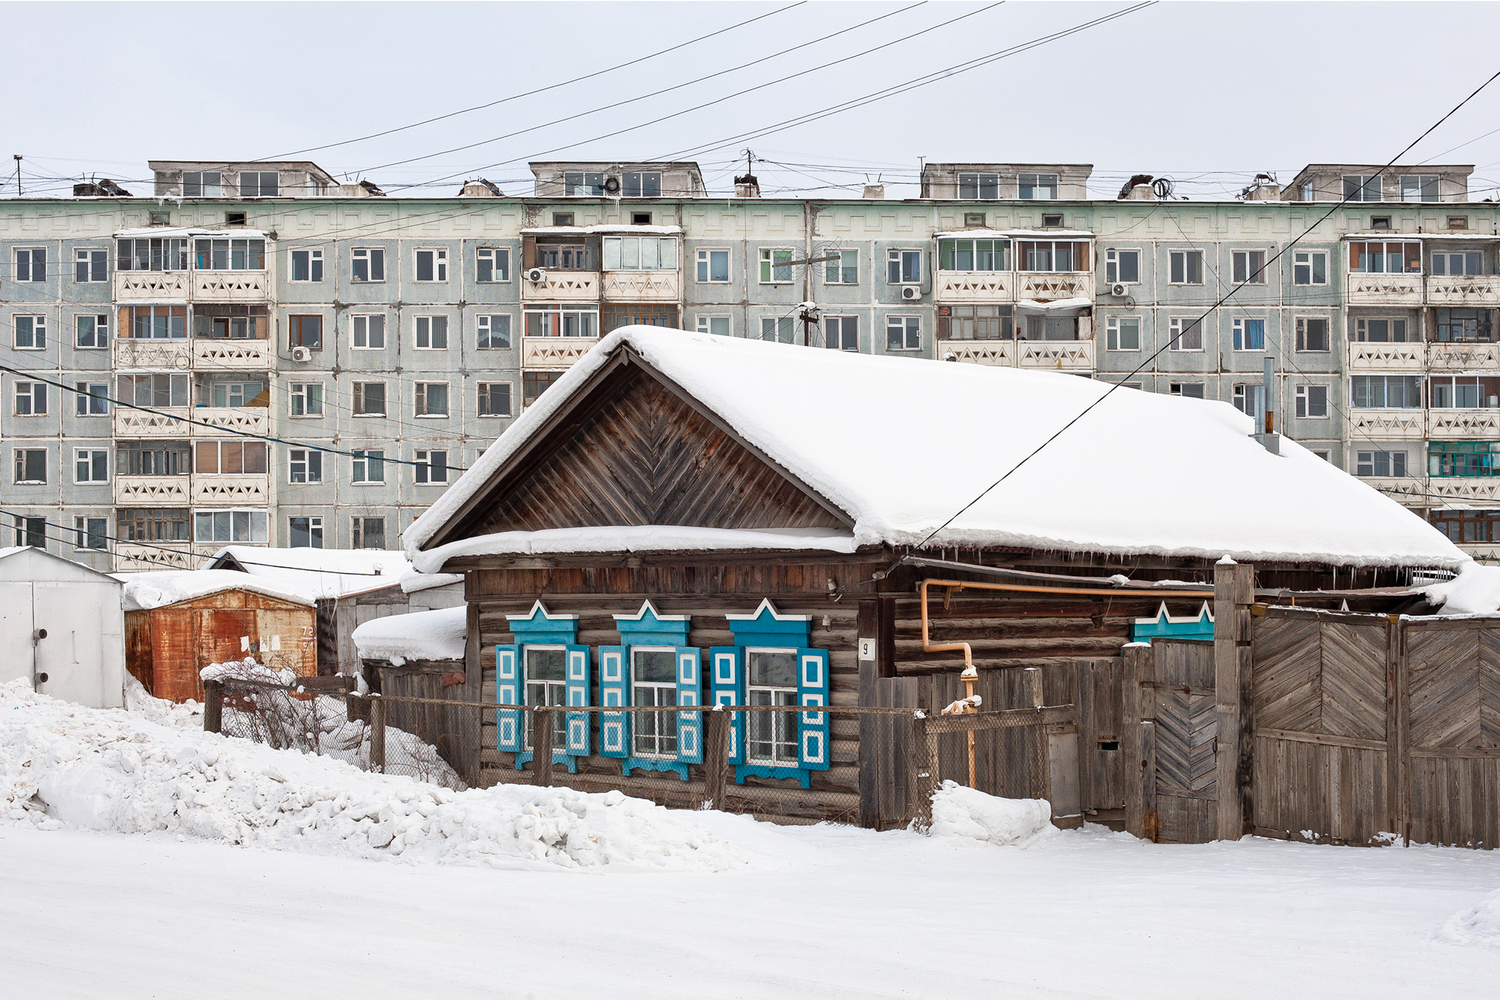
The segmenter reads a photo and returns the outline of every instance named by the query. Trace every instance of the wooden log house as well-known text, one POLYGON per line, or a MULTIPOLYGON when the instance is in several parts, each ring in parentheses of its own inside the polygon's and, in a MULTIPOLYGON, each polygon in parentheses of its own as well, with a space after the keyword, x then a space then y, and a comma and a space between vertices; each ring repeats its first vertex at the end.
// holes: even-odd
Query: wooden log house
MULTIPOLYGON (((469 627, 466 668, 487 699, 518 706, 545 697, 559 704, 759 703, 920 706, 931 711, 962 695, 963 652, 930 646, 968 643, 986 709, 1024 705, 1023 667, 1041 667, 1044 703, 1078 706, 1079 808, 1094 819, 1123 820, 1119 649, 1132 639, 1179 633, 1211 638, 1212 565, 1224 555, 1256 564, 1260 589, 1295 592, 1299 603, 1385 611, 1408 599, 1413 572, 1457 568, 1465 556, 1418 517, 1286 439, 1276 455, 1252 437, 1251 420, 1227 405, 1119 389, 1070 375, 871 356, 637 327, 614 332, 545 393, 406 534, 407 553, 420 571, 464 573, 469 627), (1093 403, 1097 408, 1029 460, 1022 459, 1093 403)), ((822 713, 786 740, 737 741, 734 778, 742 792, 802 786, 806 815, 871 819, 874 773, 866 766, 874 723, 822 713)), ((690 732, 669 749, 653 732, 630 732, 626 718, 574 713, 557 759, 584 789, 620 788, 671 804, 699 774, 690 732)), ((484 740, 485 782, 517 780, 531 751, 522 712, 502 712, 484 740)), ((994 777, 1007 766, 1002 746, 979 764, 994 777)))

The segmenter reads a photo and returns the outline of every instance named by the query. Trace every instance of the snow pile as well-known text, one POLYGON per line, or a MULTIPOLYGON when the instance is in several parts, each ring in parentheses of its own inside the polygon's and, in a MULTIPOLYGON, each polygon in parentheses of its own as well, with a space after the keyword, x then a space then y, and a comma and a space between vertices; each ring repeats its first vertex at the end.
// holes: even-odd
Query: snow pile
POLYGON ((172 729, 202 730, 204 705, 190 699, 182 703, 153 697, 134 676, 127 673, 124 682, 124 702, 126 711, 172 729))
POLYGON ((1466 614, 1493 614, 1500 610, 1500 567, 1482 566, 1474 562, 1468 562, 1453 580, 1427 587, 1424 592, 1430 602, 1441 607, 1442 613, 1447 615, 1466 614))
POLYGON ((199 670, 202 681, 247 681, 257 683, 291 686, 296 683, 297 675, 289 668, 284 668, 277 672, 248 657, 242 661, 227 661, 223 663, 213 663, 199 670))
POLYGON ((351 633, 359 655, 364 659, 384 659, 399 667, 409 660, 461 660, 465 656, 467 616, 466 605, 443 609, 386 616, 368 621, 359 626, 351 633))
POLYGON ((984 842, 997 845, 1027 847, 1060 832, 1050 824, 1051 804, 1043 799, 1004 799, 965 787, 949 779, 932 795, 932 821, 928 831, 930 837, 948 838, 960 843, 984 842))
POLYGON ((1464 946, 1474 946, 1500 949, 1500 889, 1488 894, 1479 904, 1455 914, 1446 921, 1438 934, 1438 938, 1446 943, 1464 946))
POLYGON ((458 792, 396 776, 366 773, 329 758, 278 750, 214 734, 169 729, 119 710, 90 709, 34 694, 24 682, 0 685, 0 826, 26 824, 53 830, 65 825, 124 833, 166 833, 231 844, 325 855, 512 868, 619 869, 718 871, 745 869, 753 855, 714 834, 690 813, 673 812, 619 793, 587 794, 566 789, 513 785, 458 792))
POLYGON ((179 570, 114 574, 124 585, 124 611, 148 610, 229 590, 243 590, 309 606, 316 602, 302 591, 270 581, 259 580, 242 573, 226 570, 179 570))

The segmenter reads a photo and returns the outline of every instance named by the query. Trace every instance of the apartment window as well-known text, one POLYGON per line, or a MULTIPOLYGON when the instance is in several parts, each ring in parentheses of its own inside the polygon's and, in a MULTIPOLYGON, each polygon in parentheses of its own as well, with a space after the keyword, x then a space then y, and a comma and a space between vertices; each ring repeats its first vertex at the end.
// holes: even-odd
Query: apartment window
POLYGON ((420 316, 415 318, 415 348, 423 350, 446 350, 448 345, 447 316, 420 316))
POLYGON ((132 403, 138 406, 161 407, 185 407, 189 405, 189 383, 187 374, 152 373, 148 374, 126 374, 117 376, 117 398, 125 403, 132 403))
POLYGON ((535 246, 536 265, 549 270, 593 270, 587 247, 579 244, 539 243, 535 246))
POLYGON ((696 322, 696 332, 728 337, 732 335, 732 318, 727 315, 698 315, 696 322))
POLYGON ((322 347, 322 317, 318 315, 293 315, 288 317, 289 347, 303 347, 313 350, 320 351, 322 347))
POLYGON ((525 337, 570 337, 593 338, 598 336, 599 313, 595 310, 557 304, 526 308, 524 316, 526 325, 525 337))
POLYGON ((163 441, 141 440, 119 442, 116 446, 115 470, 118 475, 147 476, 184 476, 190 474, 192 463, 192 453, 188 441, 163 441))
POLYGON ((288 522, 288 545, 292 548, 307 548, 322 549, 324 545, 323 517, 289 517, 288 522))
POLYGON ((46 278, 46 257, 47 253, 45 248, 20 248, 15 250, 14 280, 18 282, 44 282, 46 278))
POLYGON ((477 348, 483 350, 509 349, 511 345, 511 316, 507 314, 486 314, 477 316, 476 320, 477 334, 477 348))
POLYGON ((195 540, 201 543, 234 543, 238 542, 263 543, 268 541, 268 516, 265 510, 217 510, 213 511, 199 511, 195 513, 195 540))
POLYGON ((1384 343, 1401 343, 1407 341, 1407 321, 1403 318, 1373 317, 1360 317, 1355 320, 1355 338, 1357 342, 1384 343))
POLYGON ((1044 213, 1041 217, 1041 224, 1043 228, 1061 228, 1064 223, 1064 216, 1060 213, 1044 213))
POLYGON ((622 177, 621 192, 624 197, 660 197, 662 190, 662 174, 658 172, 625 172, 622 177))
POLYGON ((419 282, 447 282, 448 252, 446 248, 431 248, 415 250, 416 260, 415 280, 419 282))
POLYGON ((74 518, 75 524, 75 548, 89 550, 106 550, 108 539, 108 519, 103 517, 88 517, 78 516, 74 518))
POLYGON ((1087 243, 1058 241, 1020 241, 1017 248, 1018 269, 1030 272, 1064 272, 1085 271, 1089 269, 1087 243))
POLYGON ((601 172, 566 172, 564 176, 565 188, 565 196, 569 197, 578 196, 602 197, 605 193, 604 188, 605 175, 601 172))
POLYGON ((289 449, 289 482, 296 484, 301 483, 322 483, 322 466, 323 452, 313 449, 295 449, 289 449))
POLYGON ((1265 347, 1265 319, 1242 318, 1233 320, 1233 349, 1237 351, 1263 351, 1265 347))
POLYGON ((1400 193, 1400 201, 1405 202, 1437 202, 1441 200, 1439 194, 1439 178, 1435 175, 1401 175, 1399 179, 1400 193))
POLYGON ((267 473, 267 442, 235 440, 231 441, 200 441, 195 443, 195 454, 194 473, 211 475, 224 474, 237 475, 242 474, 263 475, 267 473))
POLYGON ((384 248, 353 248, 351 252, 351 281, 356 282, 381 282, 385 281, 384 268, 384 248))
POLYGON ((413 466, 416 484, 446 484, 448 480, 447 451, 415 450, 414 455, 417 464, 413 466))
POLYGON ((1419 409, 1423 407, 1422 390, 1422 376, 1352 375, 1350 379, 1351 405, 1355 408, 1404 408, 1419 409))
POLYGON ((826 255, 835 258, 825 262, 824 281, 828 284, 858 284, 858 250, 833 250, 826 255))
POLYGON ((351 345, 354 350, 377 350, 385 348, 385 316, 378 315, 356 315, 351 318, 351 345))
POLYGON ((188 266, 188 240, 184 238, 139 238, 117 240, 116 269, 122 271, 169 271, 186 270, 188 266))
POLYGON ((1258 250, 1252 251, 1233 251, 1231 255, 1232 271, 1232 281, 1236 284, 1265 284, 1265 252, 1258 250))
POLYGON ((35 547, 45 549, 47 545, 45 517, 25 517, 18 515, 13 520, 17 545, 35 547))
POLYGON ((189 540, 189 511, 185 508, 116 508, 116 540, 127 542, 185 542, 189 540))
POLYGON ((1169 394, 1178 396, 1201 399, 1205 399, 1205 387, 1203 382, 1175 382, 1169 384, 1169 394))
POLYGON ((607 236, 602 240, 603 270, 676 270, 678 266, 678 240, 674 237, 634 236, 607 236))
POLYGON ((75 482, 80 484, 109 482, 108 463, 108 451, 100 449, 75 449, 75 482))
POLYGON ((1436 309, 1435 339, 1440 342, 1492 342, 1494 338, 1492 321, 1493 311, 1488 309, 1436 309))
POLYGON ((1242 412, 1253 417, 1258 421, 1263 417, 1265 408, 1265 386, 1261 383, 1235 384, 1233 391, 1233 405, 1242 412))
POLYGON ((1464 252, 1435 252, 1432 256, 1432 274, 1450 276, 1476 276, 1485 273, 1482 264, 1483 254, 1477 251, 1468 251, 1464 252))
POLYGON ((125 306, 120 308, 120 323, 117 335, 125 339, 185 339, 187 335, 187 306, 159 306, 125 306))
POLYGON ((890 316, 887 320, 887 351, 912 351, 920 349, 920 318, 916 316, 890 316))
POLYGON ((1058 196, 1058 175, 1047 173, 1020 173, 1018 177, 1018 199, 1023 200, 1056 200, 1058 196))
POLYGON ((200 388, 199 399, 200 405, 209 405, 222 408, 266 405, 267 389, 265 383, 257 380, 225 380, 215 379, 200 388))
POLYGON ((1326 318, 1316 317, 1297 317, 1295 322, 1296 332, 1296 350, 1300 352, 1327 352, 1329 348, 1329 322, 1326 318))
POLYGON ((1500 378, 1471 375, 1455 376, 1429 376, 1430 397, 1429 405, 1434 408, 1450 408, 1473 409, 1500 406, 1500 378))
POLYGON ((295 282, 323 282, 323 249, 305 249, 291 251, 291 263, 292 267, 291 280, 295 282))
POLYGON ((552 212, 552 225, 555 227, 573 227, 575 216, 573 212, 552 212))
POLYGON ((1329 416, 1328 399, 1328 386, 1320 384, 1307 384, 1295 386, 1295 415, 1300 418, 1325 418, 1329 416))
POLYGON ((631 212, 631 224, 648 226, 652 224, 652 212, 631 212))
POLYGON ((678 310, 676 306, 653 305, 644 303, 629 304, 607 303, 601 308, 602 333, 608 333, 623 326, 636 325, 653 326, 676 329, 679 325, 678 310))
POLYGON ((193 336, 198 338, 219 339, 267 339, 269 327, 268 307, 261 305, 217 305, 203 304, 193 308, 193 336))
POLYGON ((219 171, 184 171, 182 175, 182 193, 184 197, 221 197, 221 176, 219 171))
POLYGON ((560 378, 563 373, 559 371, 528 371, 522 373, 523 403, 523 408, 532 405, 543 392, 560 378))
POLYGON ((79 283, 94 283, 108 281, 108 249, 88 247, 75 249, 75 280, 79 283))
POLYGON ((795 320, 791 317, 762 317, 761 322, 761 339, 765 341, 791 344, 796 342, 795 327, 795 320))
POLYGON ((696 253, 696 281, 705 283, 714 282, 728 282, 730 278, 730 251, 726 249, 699 249, 696 253))
POLYGON ((1141 253, 1137 250, 1128 250, 1112 249, 1106 251, 1105 271, 1106 270, 1106 283, 1123 283, 1128 284, 1139 283, 1140 279, 1139 259, 1141 253))
POLYGON ((995 173, 962 173, 958 174, 958 199, 963 200, 999 200, 999 175, 995 173))
POLYGON ((77 348, 92 349, 108 348, 109 344, 108 336, 109 322, 108 314, 87 314, 75 316, 75 340, 77 348))
POLYGON ((445 417, 449 416, 448 397, 448 383, 434 382, 430 383, 418 382, 415 386, 415 416, 420 417, 445 417))
POLYGON ((892 284, 911 284, 920 283, 922 279, 922 254, 921 250, 893 249, 888 250, 887 261, 887 281, 892 284))
POLYGON ((1428 474, 1434 477, 1466 476, 1471 477, 1492 477, 1500 474, 1500 442, 1475 441, 1471 442, 1430 442, 1428 448, 1428 474))
POLYGON ((93 383, 81 382, 76 384, 76 412, 77 416, 108 415, 108 383, 93 383))
POLYGON ((385 549, 385 519, 381 517, 360 516, 352 518, 352 539, 353 547, 357 549, 385 549))
POLYGON ((1356 452, 1356 467, 1355 474, 1362 477, 1403 478, 1407 476, 1407 452, 1401 451, 1368 450, 1356 452))
POLYGON ((225 270, 265 270, 265 241, 261 239, 224 239, 196 239, 194 245, 195 269, 220 271, 225 270))
POLYGON ((795 259, 793 250, 788 249, 762 248, 759 252, 759 284, 787 283, 792 280, 793 272, 791 261, 795 259))
POLYGON ((507 382, 478 384, 478 416, 511 416, 511 384, 507 382))
POLYGON ((290 384, 290 415, 296 417, 323 415, 323 385, 319 383, 298 382, 290 384))
POLYGON ((1106 320, 1106 349, 1113 351, 1140 351, 1140 319, 1132 317, 1111 317, 1106 320))
POLYGON ((386 416, 386 386, 384 382, 354 382, 353 387, 353 414, 357 416, 386 416))
POLYGON ((352 483, 384 483, 384 450, 356 449, 352 451, 352 483))
POLYGON ((938 270, 943 271, 976 272, 1010 271, 1009 251, 1010 241, 1003 239, 944 239, 938 241, 938 270))
POLYGON ((226 226, 245 226, 247 222, 247 217, 245 212, 241 211, 227 211, 225 214, 225 222, 226 226))
POLYGON ((510 250, 506 248, 482 247, 476 250, 476 280, 481 283, 505 282, 510 280, 510 250))
POLYGON ((1349 245, 1349 271, 1357 273, 1422 273, 1422 244, 1415 242, 1351 241, 1349 245))
POLYGON ((1169 284, 1203 284, 1203 251, 1193 250, 1169 252, 1169 284))
POLYGON ((832 349, 858 352, 859 348, 858 317, 854 316, 828 316, 823 319, 825 346, 832 349))
POLYGON ((1359 174, 1355 175, 1343 175, 1343 199, 1348 201, 1363 202, 1379 202, 1383 200, 1381 181, 1379 174, 1368 175, 1359 174))
POLYGON ((1444 509, 1431 512, 1430 519, 1434 527, 1448 536, 1451 541, 1464 544, 1491 543, 1500 540, 1500 517, 1493 512, 1461 509, 1444 509))
POLYGON ((47 480, 46 449, 14 449, 14 483, 19 484, 45 484, 47 480))
POLYGON ((1294 285, 1323 285, 1327 283, 1327 253, 1320 251, 1294 251, 1293 271, 1294 285))
POLYGON ((279 174, 275 171, 241 171, 240 176, 240 197, 275 197, 279 195, 279 174))
POLYGON ((978 305, 964 306, 938 306, 938 330, 937 335, 939 339, 977 340, 1008 340, 1013 338, 1013 308, 1008 305, 978 305))
POLYGON ((47 414, 47 383, 27 381, 17 381, 15 389, 15 407, 14 411, 17 416, 38 416, 47 414))
POLYGON ((46 346, 46 317, 41 315, 16 315, 14 319, 14 345, 16 349, 27 350, 44 350, 46 346))
POLYGON ((1170 349, 1174 351, 1201 351, 1203 347, 1201 319, 1186 317, 1174 317, 1169 320, 1170 349))

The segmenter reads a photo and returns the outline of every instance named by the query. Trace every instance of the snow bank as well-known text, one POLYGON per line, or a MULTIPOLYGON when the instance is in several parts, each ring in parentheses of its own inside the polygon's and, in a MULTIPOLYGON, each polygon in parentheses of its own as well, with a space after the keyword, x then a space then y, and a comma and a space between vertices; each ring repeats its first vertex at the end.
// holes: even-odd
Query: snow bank
POLYGON ((1427 587, 1424 592, 1430 602, 1441 607, 1442 613, 1446 615, 1465 614, 1493 614, 1500 610, 1500 567, 1482 566, 1474 562, 1468 562, 1453 580, 1427 587))
POLYGON ((169 728, 202 731, 204 706, 200 703, 190 699, 182 703, 153 697, 134 676, 127 673, 124 682, 124 703, 126 711, 169 728))
POLYGON ((465 656, 467 616, 466 605, 451 608, 386 616, 368 621, 357 627, 352 634, 359 655, 366 659, 384 659, 399 667, 410 659, 433 660, 460 660, 465 656))
POLYGON ((971 789, 948 780, 932 796, 932 821, 928 832, 931 837, 949 838, 957 842, 971 844, 982 842, 1004 846, 1028 847, 1060 832, 1050 824, 1051 805, 1045 799, 1004 799, 971 789))
POLYGON ((1500 889, 1489 894, 1478 904, 1455 914, 1447 920, 1437 935, 1440 940, 1446 943, 1464 946, 1473 946, 1500 949, 1500 889))
POLYGON ((313 854, 510 868, 723 871, 750 867, 754 855, 713 834, 690 813, 673 812, 619 793, 587 794, 566 789, 513 785, 458 792, 396 776, 366 773, 333 759, 274 749, 215 734, 171 729, 121 710, 89 709, 33 693, 24 681, 0 685, 0 826, 23 824, 49 829, 71 826, 127 833, 165 833, 224 843, 313 854))

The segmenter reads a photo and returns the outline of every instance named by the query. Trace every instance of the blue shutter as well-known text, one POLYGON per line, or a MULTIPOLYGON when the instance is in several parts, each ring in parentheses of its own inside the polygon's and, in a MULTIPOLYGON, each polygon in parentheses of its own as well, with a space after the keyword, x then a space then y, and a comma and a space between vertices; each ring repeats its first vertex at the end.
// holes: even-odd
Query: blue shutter
MULTIPOLYGON (((605 707, 626 706, 630 704, 630 679, 627 664, 627 647, 623 646, 599 646, 601 705, 605 707)), ((600 752, 604 757, 628 757, 630 749, 630 713, 624 712, 601 712, 600 752)))
MULTIPOLYGON (((744 700, 744 690, 741 655, 739 647, 714 647, 710 649, 711 665, 711 691, 714 705, 741 705, 744 700)), ((731 721, 730 763, 743 764, 742 713, 736 713, 731 721)))
MULTIPOLYGON (((677 675, 677 701, 679 706, 698 706, 702 704, 701 691, 701 650, 693 647, 675 647, 675 656, 677 675)), ((678 760, 684 763, 703 763, 703 717, 701 712, 678 712, 678 760)))
MULTIPOLYGON (((567 645, 566 650, 566 698, 568 707, 583 707, 589 705, 590 681, 589 671, 590 661, 590 647, 581 645, 567 645)), ((589 712, 569 712, 565 714, 566 738, 566 754, 570 756, 589 756, 590 734, 589 712)))
MULTIPOLYGON (((831 756, 830 737, 830 714, 825 711, 803 711, 798 713, 799 727, 799 764, 805 769, 829 769, 831 756)), ((803 648, 798 650, 798 688, 799 704, 803 706, 828 706, 830 686, 828 651, 820 649, 803 648)))
MULTIPOLYGON (((521 705, 520 657, 518 645, 497 645, 496 650, 496 691, 497 703, 503 705, 521 705)), ((497 714, 497 724, 498 732, 497 749, 503 752, 519 753, 522 748, 522 722, 520 712, 500 710, 497 714)))

